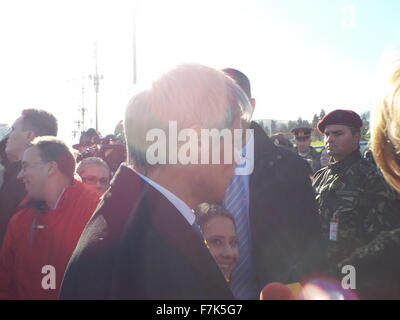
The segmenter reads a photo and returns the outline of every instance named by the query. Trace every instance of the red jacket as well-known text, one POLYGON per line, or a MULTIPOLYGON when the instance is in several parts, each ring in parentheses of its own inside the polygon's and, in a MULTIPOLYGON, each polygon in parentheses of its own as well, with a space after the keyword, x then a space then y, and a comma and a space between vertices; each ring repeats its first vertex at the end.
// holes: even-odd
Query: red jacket
POLYGON ((0 253, 0 299, 57 299, 65 269, 85 226, 98 204, 101 194, 90 191, 81 181, 74 181, 73 185, 67 188, 61 197, 56 209, 44 211, 32 208, 23 209, 13 216, 9 224, 0 253), (44 266, 54 266, 56 289, 43 289, 42 282, 51 284, 51 278, 54 272, 49 272, 44 266))

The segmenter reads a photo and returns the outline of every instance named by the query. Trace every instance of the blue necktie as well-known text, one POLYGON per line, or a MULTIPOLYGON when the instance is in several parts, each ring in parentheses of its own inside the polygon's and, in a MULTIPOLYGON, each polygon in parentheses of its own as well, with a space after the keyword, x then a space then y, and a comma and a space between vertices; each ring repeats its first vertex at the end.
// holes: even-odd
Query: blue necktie
POLYGON ((204 242, 204 238, 199 225, 195 222, 194 222, 192 226, 192 227, 195 231, 198 237, 204 242))
POLYGON ((231 278, 230 286, 233 293, 237 299, 253 299, 258 297, 257 285, 254 277, 254 273, 252 265, 251 252, 251 244, 249 222, 249 197, 248 176, 234 175, 232 181, 227 190, 223 205, 233 216, 235 220, 237 236, 239 240, 239 247, 240 257, 233 271, 231 278))

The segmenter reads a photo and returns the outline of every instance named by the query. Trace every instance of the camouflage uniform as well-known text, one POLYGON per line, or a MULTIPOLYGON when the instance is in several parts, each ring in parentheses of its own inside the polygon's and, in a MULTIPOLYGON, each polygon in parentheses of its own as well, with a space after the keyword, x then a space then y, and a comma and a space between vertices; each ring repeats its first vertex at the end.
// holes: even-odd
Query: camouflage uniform
POLYGON ((313 185, 316 191, 324 238, 327 242, 327 256, 329 265, 336 264, 347 258, 358 248, 373 240, 381 231, 394 229, 400 225, 400 206, 395 193, 387 184, 377 168, 361 156, 360 152, 357 150, 342 161, 333 163, 317 172, 313 178, 313 185), (335 228, 337 222, 336 238, 334 232, 329 229, 335 228))
POLYGON ((366 245, 358 249, 349 257, 342 261, 336 266, 333 267, 329 273, 332 277, 339 279, 343 277, 341 271, 343 266, 348 265, 354 266, 356 273, 356 290, 358 295, 363 299, 400 299, 400 275, 399 271, 400 265, 400 227, 391 231, 383 231, 372 241, 366 245))
POLYGON ((310 147, 310 151, 305 155, 299 154, 303 159, 307 161, 307 162, 310 166, 313 174, 319 170, 320 168, 321 170, 320 154, 319 152, 315 150, 311 145, 310 147))

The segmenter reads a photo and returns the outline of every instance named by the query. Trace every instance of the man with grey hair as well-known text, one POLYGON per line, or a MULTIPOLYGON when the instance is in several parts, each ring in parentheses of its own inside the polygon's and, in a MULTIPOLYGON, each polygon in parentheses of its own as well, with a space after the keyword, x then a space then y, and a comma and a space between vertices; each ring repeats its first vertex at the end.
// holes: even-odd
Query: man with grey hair
POLYGON ((222 201, 234 169, 233 141, 217 139, 210 145, 207 139, 199 139, 203 131, 211 129, 233 135, 233 130, 238 129, 249 120, 251 113, 251 104, 241 89, 220 71, 196 64, 180 65, 164 75, 152 84, 151 88, 135 95, 128 104, 124 123, 130 162, 133 169, 122 164, 112 182, 109 190, 86 228, 70 261, 61 290, 60 299, 233 299, 232 294, 222 274, 202 239, 192 209, 202 202, 214 203, 222 201), (224 157, 218 162, 210 161, 210 151, 217 151, 224 157), (190 155, 190 161, 186 161, 188 151, 190 155))
POLYGON ((98 157, 90 157, 82 160, 78 165, 77 169, 77 173, 81 178, 84 184, 90 189, 98 192, 103 193, 108 189, 110 180, 110 169, 106 162, 102 159, 98 157))

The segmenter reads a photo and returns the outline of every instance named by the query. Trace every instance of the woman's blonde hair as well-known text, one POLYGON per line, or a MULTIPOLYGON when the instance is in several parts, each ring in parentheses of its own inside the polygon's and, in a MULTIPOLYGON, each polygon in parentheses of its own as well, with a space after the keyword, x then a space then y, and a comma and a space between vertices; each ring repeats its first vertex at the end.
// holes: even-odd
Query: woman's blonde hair
POLYGON ((375 160, 387 181, 398 191, 400 191, 400 49, 395 53, 394 57, 392 52, 391 61, 386 61, 386 73, 382 95, 379 100, 373 115, 371 147, 375 160))

